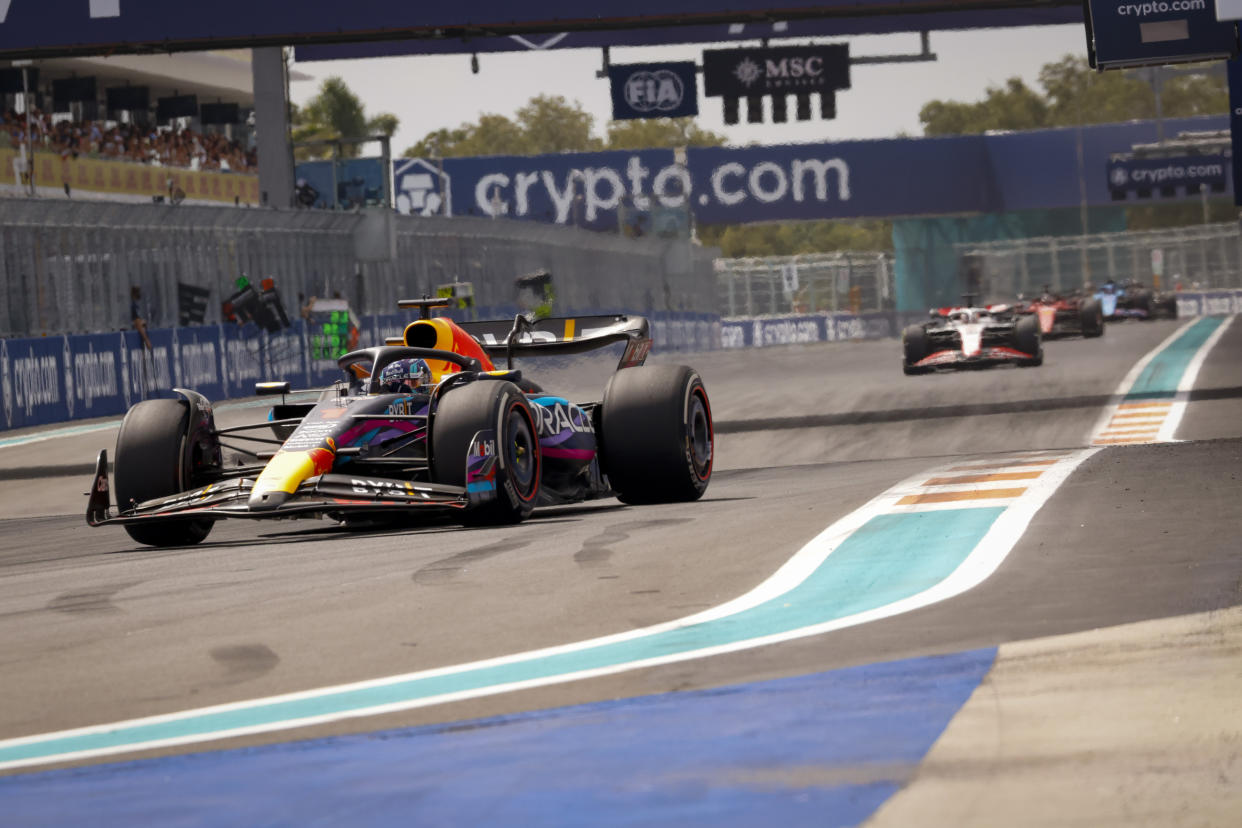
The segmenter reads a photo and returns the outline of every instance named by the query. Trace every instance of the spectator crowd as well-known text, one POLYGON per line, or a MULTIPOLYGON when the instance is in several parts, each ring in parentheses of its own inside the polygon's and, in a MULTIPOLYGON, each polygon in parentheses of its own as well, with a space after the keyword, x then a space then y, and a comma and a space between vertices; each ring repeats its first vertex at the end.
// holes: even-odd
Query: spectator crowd
MULTIPOLYGON (((257 168, 256 153, 219 133, 201 133, 188 129, 157 128, 130 123, 91 121, 54 120, 46 114, 34 108, 31 112, 32 142, 36 148, 59 153, 64 158, 86 157, 128 161, 159 166, 208 171, 254 172, 257 168)), ((3 116, 3 132, 14 149, 26 144, 26 116, 10 109, 3 116)))

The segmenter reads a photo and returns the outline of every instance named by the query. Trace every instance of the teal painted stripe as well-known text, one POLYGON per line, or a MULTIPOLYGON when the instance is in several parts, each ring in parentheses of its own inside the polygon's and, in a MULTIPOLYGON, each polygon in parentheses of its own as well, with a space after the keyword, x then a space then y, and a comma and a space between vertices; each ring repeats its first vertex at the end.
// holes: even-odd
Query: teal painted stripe
POLYGON ((1126 395, 1126 400, 1147 399, 1165 399, 1174 397, 1187 366, 1204 343, 1225 322, 1225 317, 1203 317, 1191 325, 1175 340, 1163 349, 1147 365, 1126 395))
POLYGON ((841 543, 810 576, 793 589, 758 606, 727 617, 630 640, 505 664, 406 680, 376 687, 326 692, 311 698, 256 704, 239 710, 192 715, 164 723, 127 726, 101 733, 49 739, 25 745, 0 748, 0 762, 146 743, 346 712, 523 681, 552 677, 781 634, 873 609, 919 594, 946 579, 969 555, 1005 508, 995 507, 877 515, 841 543))

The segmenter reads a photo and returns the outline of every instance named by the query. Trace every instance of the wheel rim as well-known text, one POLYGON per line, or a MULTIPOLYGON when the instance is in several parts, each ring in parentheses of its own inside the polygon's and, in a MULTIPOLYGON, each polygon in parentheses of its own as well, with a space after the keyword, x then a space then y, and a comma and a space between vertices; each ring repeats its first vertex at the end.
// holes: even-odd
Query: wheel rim
POLYGON ((687 436, 691 462, 696 476, 701 480, 706 480, 710 474, 712 463, 713 445, 709 406, 701 390, 696 387, 691 397, 687 421, 687 436))
POLYGON ((506 458, 510 480, 519 497, 524 500, 531 499, 538 485, 538 450, 529 418, 520 405, 516 403, 510 407, 506 420, 506 458))

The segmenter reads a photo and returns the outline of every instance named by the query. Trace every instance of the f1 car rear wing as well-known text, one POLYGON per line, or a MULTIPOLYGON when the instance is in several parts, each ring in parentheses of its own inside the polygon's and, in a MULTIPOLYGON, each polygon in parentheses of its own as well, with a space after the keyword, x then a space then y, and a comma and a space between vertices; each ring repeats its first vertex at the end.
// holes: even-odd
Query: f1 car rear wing
MULTIPOLYGON (((453 326, 462 330, 477 342, 489 356, 504 355, 511 370, 514 356, 581 354, 624 341, 627 345, 617 369, 642 365, 651 350, 650 326, 646 318, 638 316, 617 315, 589 315, 570 317, 548 317, 536 320, 519 313, 512 322, 501 320, 453 322, 453 326)), ((399 300, 398 306, 403 309, 418 309, 421 320, 429 320, 431 309, 448 306, 449 299, 424 297, 416 300, 399 300)), ((396 337, 386 340, 389 345, 407 344, 404 337, 396 337)))
POLYGON ((642 365, 649 353, 652 343, 649 323, 644 317, 620 315, 596 315, 569 317, 548 317, 533 321, 522 315, 517 315, 512 323, 497 320, 459 323, 460 327, 478 341, 490 356, 504 355, 511 369, 513 357, 559 354, 581 354, 620 342, 627 343, 617 369, 642 365))

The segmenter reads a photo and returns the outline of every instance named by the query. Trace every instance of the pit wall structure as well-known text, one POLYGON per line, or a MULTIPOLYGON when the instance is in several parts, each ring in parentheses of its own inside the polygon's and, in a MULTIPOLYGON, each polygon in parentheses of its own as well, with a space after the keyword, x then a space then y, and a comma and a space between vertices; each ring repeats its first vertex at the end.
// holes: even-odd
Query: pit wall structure
MULTIPOLYGON (((295 389, 323 387, 339 377, 335 359, 316 358, 306 322, 298 318, 287 330, 273 336, 252 326, 216 325, 148 330, 149 350, 135 331, 0 340, 0 394, 4 403, 0 431, 120 415, 140 400, 172 396, 174 387, 191 387, 215 402, 252 396, 255 381, 288 380, 295 389)), ((925 314, 889 312, 857 314, 838 313, 723 319, 713 314, 663 311, 650 315, 655 352, 683 352, 899 337, 905 325, 925 319, 925 314)), ((1242 313, 1242 289, 1206 293, 1183 293, 1178 296, 1179 317, 1242 313)), ((410 319, 405 314, 371 315, 361 319, 359 346, 378 343, 399 333, 410 319)))

